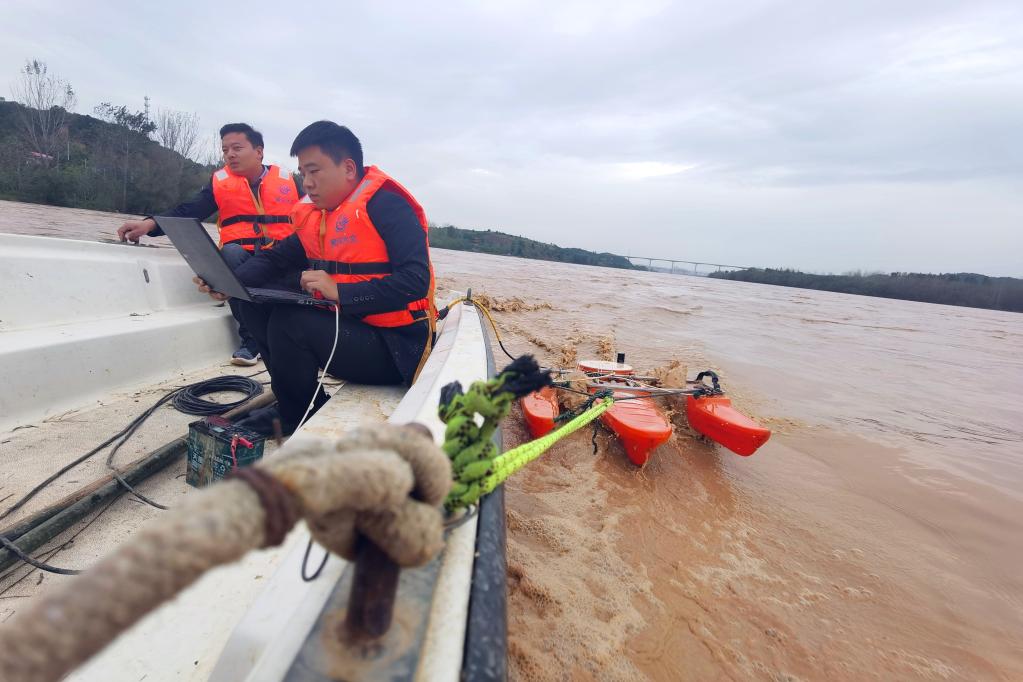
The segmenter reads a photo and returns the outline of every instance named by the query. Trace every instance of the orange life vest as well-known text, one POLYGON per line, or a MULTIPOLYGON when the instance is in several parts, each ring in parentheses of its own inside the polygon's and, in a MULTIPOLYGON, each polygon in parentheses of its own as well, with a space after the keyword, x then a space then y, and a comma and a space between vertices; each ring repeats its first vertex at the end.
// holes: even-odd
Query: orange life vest
MULTIPOLYGON (((304 248, 311 269, 327 271, 334 281, 341 284, 367 281, 388 276, 392 270, 386 246, 369 217, 366 207, 369 201, 383 186, 408 200, 425 232, 428 236, 428 224, 423 208, 405 188, 374 166, 369 166, 361 182, 334 211, 318 210, 307 196, 294 206, 291 217, 304 248)), ((431 263, 429 289, 426 297, 410 303, 402 310, 368 315, 362 318, 366 323, 381 327, 400 327, 425 319, 432 329, 435 323, 437 312, 434 301, 434 275, 431 263)))
POLYGON ((257 196, 253 193, 247 178, 232 173, 225 167, 214 173, 212 183, 213 194, 219 210, 218 226, 220 233, 220 246, 230 243, 237 243, 250 252, 258 246, 263 249, 270 248, 274 242, 285 238, 295 231, 288 215, 298 200, 298 190, 294 180, 286 170, 270 165, 260 182, 257 196))

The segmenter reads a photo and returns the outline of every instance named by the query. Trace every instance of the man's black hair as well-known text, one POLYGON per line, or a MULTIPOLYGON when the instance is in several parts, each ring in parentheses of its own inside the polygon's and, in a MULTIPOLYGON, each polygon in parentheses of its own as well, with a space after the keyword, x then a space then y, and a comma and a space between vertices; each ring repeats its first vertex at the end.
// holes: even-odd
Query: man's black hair
POLYGON ((364 171, 362 146, 358 138, 348 128, 330 121, 322 120, 310 124, 297 135, 290 150, 290 156, 297 156, 299 152, 309 147, 317 146, 338 165, 346 158, 350 158, 354 161, 358 174, 362 175, 364 171))
POLYGON ((223 126, 219 132, 221 139, 227 134, 234 133, 243 133, 246 137, 253 147, 264 147, 264 140, 262 134, 254 129, 249 124, 243 123, 230 123, 223 126))

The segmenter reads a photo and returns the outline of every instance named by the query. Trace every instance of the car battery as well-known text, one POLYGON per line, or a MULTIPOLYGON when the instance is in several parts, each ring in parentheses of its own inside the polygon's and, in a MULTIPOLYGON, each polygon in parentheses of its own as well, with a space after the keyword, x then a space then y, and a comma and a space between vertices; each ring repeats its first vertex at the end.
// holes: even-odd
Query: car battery
POLYGON ((226 419, 214 415, 189 424, 186 482, 195 487, 203 487, 227 477, 238 468, 249 466, 262 458, 266 438, 250 430, 236 426, 226 419))

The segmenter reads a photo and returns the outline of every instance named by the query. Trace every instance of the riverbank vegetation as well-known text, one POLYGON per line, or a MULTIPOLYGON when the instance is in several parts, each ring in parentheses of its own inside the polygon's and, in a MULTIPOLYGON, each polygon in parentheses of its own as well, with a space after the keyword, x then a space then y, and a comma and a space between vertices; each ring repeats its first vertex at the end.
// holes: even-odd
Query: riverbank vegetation
POLYGON ((753 268, 735 271, 710 273, 710 277, 716 278, 888 298, 1017 312, 1023 312, 1023 279, 1007 277, 992 277, 971 273, 925 274, 921 273, 896 272, 885 274, 850 273, 841 275, 811 274, 789 269, 768 269, 753 268))

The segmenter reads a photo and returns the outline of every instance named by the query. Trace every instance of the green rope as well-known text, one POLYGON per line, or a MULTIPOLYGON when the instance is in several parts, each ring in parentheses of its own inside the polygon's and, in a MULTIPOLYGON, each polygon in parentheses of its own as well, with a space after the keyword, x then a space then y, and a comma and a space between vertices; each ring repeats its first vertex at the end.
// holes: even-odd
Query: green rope
POLYGON ((523 356, 510 364, 496 377, 488 381, 475 381, 465 393, 458 382, 446 385, 441 392, 439 417, 446 425, 443 449, 452 461, 453 485, 445 506, 450 510, 471 504, 479 499, 481 481, 491 473, 492 463, 499 454, 493 440, 493 436, 501 420, 508 415, 515 399, 550 384, 550 373, 541 370, 532 356, 523 356))
POLYGON ((498 453, 493 440, 493 435, 501 419, 509 413, 515 395, 511 393, 499 391, 501 381, 494 380, 490 382, 474 382, 468 392, 454 397, 440 408, 440 419, 446 423, 445 440, 442 448, 451 459, 454 482, 445 505, 450 510, 470 504, 479 498, 479 481, 490 471, 491 463, 498 453), (483 417, 483 425, 477 425, 475 417, 476 413, 483 417), (458 501, 472 497, 470 502, 462 504, 458 501))
POLYGON ((598 418, 611 407, 614 401, 612 397, 605 397, 557 430, 505 452, 493 461, 491 474, 485 477, 480 486, 480 496, 488 494, 512 475, 537 458, 556 443, 598 418))
MULTIPOLYGON (((615 403, 611 389, 596 392, 575 410, 556 417, 555 423, 571 420, 553 432, 498 455, 493 436, 501 420, 507 416, 515 399, 552 384, 549 371, 541 371, 532 356, 523 356, 515 360, 494 379, 474 382, 466 393, 457 381, 444 386, 441 392, 439 416, 446 426, 444 442, 442 448, 451 460, 453 483, 444 506, 449 511, 469 507, 494 490, 512 475, 539 457, 557 442, 597 419, 615 403)), ((720 391, 715 375, 711 372, 700 373, 698 381, 709 374, 714 381, 714 391, 720 391)))
POLYGON ((564 415, 570 421, 551 433, 500 454, 492 440, 501 420, 509 414, 514 400, 551 384, 550 373, 541 370, 532 356, 522 356, 514 361, 492 380, 474 382, 465 393, 457 381, 443 387, 440 399, 439 416, 446 426, 442 448, 451 460, 453 484, 444 505, 448 511, 469 507, 494 490, 509 477, 540 456, 557 442, 592 422, 605 412, 614 402, 610 391, 603 391, 593 395, 574 412, 564 415))
POLYGON ((482 437, 486 434, 493 435, 493 427, 488 428, 488 420, 484 420, 484 426, 466 427, 459 419, 455 427, 459 442, 445 440, 444 449, 449 455, 454 451, 458 452, 452 459, 454 482, 443 506, 450 511, 475 504, 485 495, 491 493, 514 473, 547 451, 552 446, 572 434, 607 411, 615 401, 609 397, 597 403, 557 430, 497 456, 488 456, 497 451, 492 441, 476 442, 459 450, 462 435, 478 434, 482 437), (449 451, 448 443, 453 443, 449 451))

